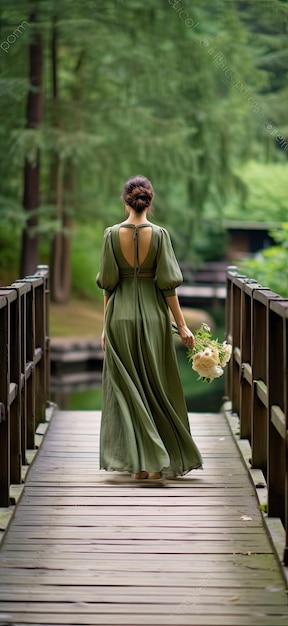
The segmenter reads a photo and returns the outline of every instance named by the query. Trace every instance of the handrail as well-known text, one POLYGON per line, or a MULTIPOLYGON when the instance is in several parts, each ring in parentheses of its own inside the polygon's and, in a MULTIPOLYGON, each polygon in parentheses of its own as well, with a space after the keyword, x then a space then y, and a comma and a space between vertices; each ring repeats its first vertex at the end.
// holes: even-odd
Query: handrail
POLYGON ((245 276, 238 273, 237 267, 227 267, 226 338, 232 345, 232 357, 227 367, 226 392, 231 401, 233 413, 238 414, 240 421, 240 438, 248 439, 251 445, 252 456, 251 466, 262 470, 267 483, 267 516, 280 518, 285 529, 286 537, 283 559, 284 566, 288 566, 288 377, 288 300, 282 297, 245 276))
POLYGON ((10 485, 22 483, 22 465, 26 465, 26 450, 35 448, 35 431, 39 423, 45 420, 46 405, 49 396, 50 382, 49 333, 49 267, 39 265, 34 275, 18 280, 7 287, 0 287, 0 507, 10 506, 10 485))

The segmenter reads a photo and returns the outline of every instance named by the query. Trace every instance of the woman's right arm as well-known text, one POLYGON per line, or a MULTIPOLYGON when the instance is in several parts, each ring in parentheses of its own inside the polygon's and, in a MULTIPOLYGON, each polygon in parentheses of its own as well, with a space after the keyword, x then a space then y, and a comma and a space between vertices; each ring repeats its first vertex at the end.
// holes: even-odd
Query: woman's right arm
POLYGON ((173 295, 171 296, 166 296, 166 300, 169 307, 173 316, 179 332, 180 337, 183 343, 189 348, 193 348, 195 341, 193 334, 187 326, 181 309, 177 295, 173 295))

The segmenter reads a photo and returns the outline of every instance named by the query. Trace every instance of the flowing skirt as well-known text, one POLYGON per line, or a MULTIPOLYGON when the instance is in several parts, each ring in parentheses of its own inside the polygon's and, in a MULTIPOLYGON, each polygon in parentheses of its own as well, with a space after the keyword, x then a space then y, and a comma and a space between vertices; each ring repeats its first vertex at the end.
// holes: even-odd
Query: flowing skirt
POLYGON ((100 468, 111 471, 126 471, 134 473, 144 470, 151 472, 158 472, 169 478, 179 476, 202 466, 202 458, 190 432, 186 404, 182 388, 168 308, 162 292, 157 288, 153 279, 144 278, 138 279, 126 278, 121 280, 116 289, 109 298, 106 311, 106 345, 103 369, 103 397, 100 439, 100 468))

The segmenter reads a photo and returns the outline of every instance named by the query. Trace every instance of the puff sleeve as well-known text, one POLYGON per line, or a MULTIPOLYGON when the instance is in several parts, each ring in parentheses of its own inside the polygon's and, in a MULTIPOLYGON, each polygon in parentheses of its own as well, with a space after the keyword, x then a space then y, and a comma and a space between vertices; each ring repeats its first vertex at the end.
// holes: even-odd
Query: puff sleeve
POLYGON ((111 228, 107 228, 104 232, 99 272, 97 274, 96 278, 96 282, 99 287, 105 291, 105 295, 110 296, 119 282, 119 269, 115 257, 112 244, 112 232, 111 228))
POLYGON ((159 289, 162 290, 165 296, 173 296, 176 292, 176 287, 180 285, 183 281, 183 277, 174 252, 169 234, 167 230, 161 227, 159 246, 156 265, 156 283, 159 289))

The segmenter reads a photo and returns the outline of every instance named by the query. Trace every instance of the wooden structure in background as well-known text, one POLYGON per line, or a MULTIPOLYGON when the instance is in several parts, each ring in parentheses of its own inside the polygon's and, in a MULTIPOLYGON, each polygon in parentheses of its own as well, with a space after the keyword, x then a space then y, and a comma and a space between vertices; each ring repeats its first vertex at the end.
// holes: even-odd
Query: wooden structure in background
POLYGON ((228 243, 226 253, 227 258, 230 263, 236 262, 240 259, 252 257, 258 252, 263 250, 270 246, 275 245, 275 241, 270 233, 278 229, 282 225, 278 222, 259 222, 234 220, 224 221, 225 230, 228 234, 228 243))
POLYGON ((213 311, 217 311, 221 306, 225 305, 226 293, 226 274, 227 262, 222 261, 218 262, 205 262, 199 268, 190 263, 181 263, 180 265, 183 276, 183 284, 177 288, 177 292, 181 306, 188 307, 211 309, 213 311))
POLYGON ((17 281, 8 287, 0 289, 0 463, 0 506, 10 506, 10 484, 21 484, 22 464, 25 464, 26 450, 35 448, 34 440, 35 430, 39 422, 45 420, 46 403, 49 397, 50 377, 48 314, 49 304, 49 272, 47 266, 38 266, 35 275, 17 281))
POLYGON ((267 512, 269 517, 280 517, 286 533, 286 544, 283 557, 284 564, 288 566, 288 299, 283 298, 244 276, 237 273, 237 268, 228 268, 227 275, 226 324, 226 338, 233 346, 233 355, 228 367, 227 393, 232 403, 232 411, 238 414, 240 419, 240 437, 250 441, 252 453, 251 466, 262 470, 267 482, 268 495, 267 512))

